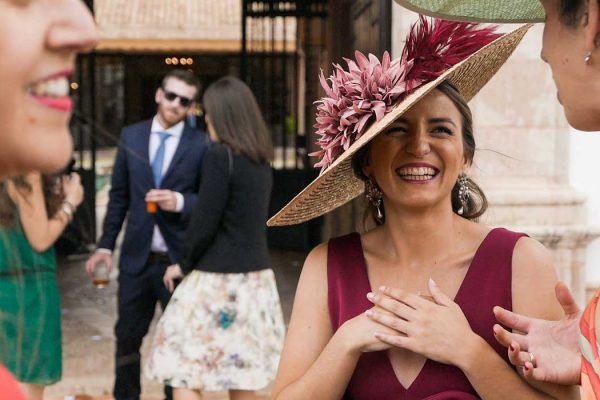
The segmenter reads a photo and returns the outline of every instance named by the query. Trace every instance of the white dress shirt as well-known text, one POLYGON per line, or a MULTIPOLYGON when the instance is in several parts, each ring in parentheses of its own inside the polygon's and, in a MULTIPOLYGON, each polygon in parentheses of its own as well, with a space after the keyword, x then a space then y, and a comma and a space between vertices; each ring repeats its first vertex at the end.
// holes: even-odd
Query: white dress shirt
MULTIPOLYGON (((183 121, 167 129, 163 128, 159 121, 156 115, 152 122, 151 133, 149 143, 149 160, 151 166, 160 144, 160 137, 159 133, 164 132, 171 134, 165 142, 165 151, 162 172, 163 177, 169 167, 179 143, 184 127, 183 121)), ((157 225, 155 225, 152 240, 151 250, 157 252, 167 252, 167 246, 161 233, 157 225)), ((183 195, 174 191, 176 198, 176 206, 175 211, 179 212, 183 209, 184 201, 183 195)))

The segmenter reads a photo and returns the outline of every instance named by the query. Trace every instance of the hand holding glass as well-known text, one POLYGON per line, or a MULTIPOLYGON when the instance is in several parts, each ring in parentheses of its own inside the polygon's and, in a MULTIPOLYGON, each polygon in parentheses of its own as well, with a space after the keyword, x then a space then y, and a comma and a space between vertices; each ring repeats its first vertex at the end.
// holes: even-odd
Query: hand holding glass
POLYGON ((110 271, 107 264, 101 260, 96 263, 93 273, 93 283, 96 288, 100 289, 104 288, 108 285, 109 281, 109 273, 110 271))

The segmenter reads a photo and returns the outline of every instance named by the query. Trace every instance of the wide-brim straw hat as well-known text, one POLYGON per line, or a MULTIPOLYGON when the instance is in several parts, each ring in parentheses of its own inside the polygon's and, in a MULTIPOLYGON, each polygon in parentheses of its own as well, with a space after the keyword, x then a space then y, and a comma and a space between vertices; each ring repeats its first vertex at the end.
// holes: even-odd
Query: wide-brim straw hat
POLYGON ((543 22, 545 18, 545 13, 542 5, 539 0, 394 0, 402 6, 418 13, 444 19, 460 21, 477 22, 513 23, 534 22, 543 22))
POLYGON ((513 52, 532 24, 528 24, 502 36, 472 54, 467 58, 451 67, 434 80, 424 84, 408 95, 378 121, 374 122, 359 139, 353 143, 309 185, 267 222, 267 226, 277 226, 298 224, 322 215, 348 202, 363 193, 365 186, 364 182, 355 176, 352 165, 352 157, 358 150, 362 148, 423 97, 443 82, 449 79, 468 103, 495 74, 513 52))

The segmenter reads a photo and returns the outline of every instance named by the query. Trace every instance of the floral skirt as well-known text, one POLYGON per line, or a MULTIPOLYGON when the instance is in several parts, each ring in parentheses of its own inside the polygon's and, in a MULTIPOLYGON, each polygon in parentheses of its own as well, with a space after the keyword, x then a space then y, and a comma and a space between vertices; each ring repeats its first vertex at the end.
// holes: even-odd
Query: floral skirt
POLYGON ((229 274, 193 271, 178 285, 158 324, 145 372, 149 378, 177 388, 185 388, 212 391, 235 390, 258 390, 267 386, 275 377, 285 334, 285 329, 274 274, 271 268, 254 272, 229 274))

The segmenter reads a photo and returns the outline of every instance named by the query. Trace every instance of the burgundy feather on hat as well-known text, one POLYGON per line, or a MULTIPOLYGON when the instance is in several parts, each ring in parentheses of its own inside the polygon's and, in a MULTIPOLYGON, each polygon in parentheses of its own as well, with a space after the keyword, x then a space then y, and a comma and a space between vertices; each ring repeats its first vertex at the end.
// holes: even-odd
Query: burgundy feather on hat
POLYGON ((309 155, 322 158, 314 167, 321 167, 321 173, 342 153, 363 134, 374 120, 378 121, 411 92, 418 87, 439 77, 443 72, 501 36, 495 32, 495 27, 483 27, 478 24, 440 20, 435 18, 431 23, 427 18, 421 16, 418 24, 412 26, 401 57, 392 61, 388 52, 384 53, 381 62, 376 56, 369 54, 368 58, 359 51, 355 52, 356 61, 345 59, 348 67, 347 72, 338 64, 333 64, 334 70, 333 74, 329 79, 331 87, 321 71, 320 82, 326 93, 324 97, 317 101, 316 132, 320 137, 317 142, 322 149, 309 155))

